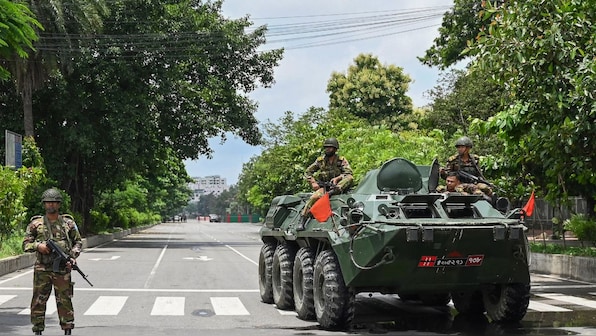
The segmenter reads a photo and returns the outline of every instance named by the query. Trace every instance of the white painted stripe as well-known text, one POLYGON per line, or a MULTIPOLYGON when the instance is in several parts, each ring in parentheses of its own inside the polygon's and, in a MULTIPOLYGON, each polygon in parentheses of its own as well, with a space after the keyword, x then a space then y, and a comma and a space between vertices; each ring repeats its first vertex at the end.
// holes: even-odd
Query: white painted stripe
POLYGON ((249 315, 249 313, 241 302, 239 298, 235 297, 211 297, 210 300, 216 315, 249 315))
MULTIPOLYGON (((56 312, 57 310, 56 299, 54 295, 51 295, 48 299, 46 306, 46 316, 50 315, 56 312)), ((18 313, 18 315, 29 315, 32 313, 31 312, 30 308, 27 308, 18 313)))
POLYGON ((5 304, 3 303, 7 302, 17 296, 15 295, 0 295, 0 305, 5 304))
POLYGON ((528 308, 535 311, 544 312, 563 312, 570 311, 572 310, 566 308, 554 306, 549 304, 546 304, 541 302, 533 301, 532 300, 529 302, 529 306, 528 308))
POLYGON ((254 261, 245 255, 239 252, 239 251, 228 245, 224 245, 248 261, 254 264, 254 265, 258 265, 259 264, 255 261, 254 261))
POLYGON ((292 316, 297 316, 297 313, 294 311, 282 310, 278 309, 276 310, 280 313, 278 314, 292 316))
POLYGON ((172 316, 170 315, 180 316, 184 316, 185 301, 185 297, 157 297, 152 308, 151 315, 158 315, 162 316, 165 315, 172 316))
POLYGON ((29 270, 13 277, 0 281, 0 284, 14 280, 26 275, 27 275, 33 272, 33 270, 29 270))
POLYGON ((113 316, 118 315, 128 298, 127 296, 100 296, 87 310, 83 315, 108 315, 113 316))
MULTIPOLYGON (((160 289, 138 288, 110 288, 88 287, 77 287, 74 291, 97 292, 132 292, 155 293, 163 292, 164 293, 258 293, 260 289, 160 289)), ((0 290, 9 290, 28 291, 32 291, 32 287, 0 287, 0 290)))
POLYGON ((547 294, 534 294, 541 297, 542 297, 551 299, 564 302, 570 303, 583 306, 592 308, 596 308, 596 301, 586 299, 578 297, 565 295, 557 293, 549 293, 547 294))
POLYGON ((162 250, 159 256, 150 273, 145 283, 144 288, 149 288, 152 280, 155 275, 163 257, 167 249, 168 245, 166 244, 162 250))

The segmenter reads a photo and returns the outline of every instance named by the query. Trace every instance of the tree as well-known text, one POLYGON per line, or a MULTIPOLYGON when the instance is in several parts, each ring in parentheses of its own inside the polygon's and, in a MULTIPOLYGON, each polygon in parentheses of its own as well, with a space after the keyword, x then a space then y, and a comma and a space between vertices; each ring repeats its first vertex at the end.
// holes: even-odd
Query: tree
POLYGON ((516 103, 485 124, 478 125, 483 131, 493 133, 497 132, 505 144, 503 151, 513 162, 510 168, 530 172, 550 200, 566 200, 569 195, 582 195, 588 200, 588 209, 594 216, 596 177, 596 144, 593 140, 596 133, 596 106, 594 102, 596 90, 596 50, 594 41, 596 17, 592 1, 566 0, 541 1, 530 0, 526 1, 509 1, 501 8, 488 7, 487 15, 494 19, 491 25, 470 48, 470 53, 476 57, 474 68, 486 73, 492 73, 495 80, 510 94, 516 103))
POLYGON ((23 123, 26 136, 33 136, 35 132, 32 107, 33 93, 40 88, 44 86, 49 74, 54 70, 67 71, 72 62, 71 50, 80 48, 83 38, 86 34, 97 31, 101 26, 102 22, 101 15, 108 13, 103 0, 90 1, 84 0, 61 0, 33 1, 29 0, 28 5, 43 28, 44 32, 38 34, 42 37, 38 42, 34 43, 35 51, 32 56, 25 59, 16 56, 9 59, 10 71, 23 105, 23 123))
MULTIPOLYGON (((470 41, 474 41, 478 34, 490 24, 491 17, 483 16, 485 0, 454 0, 454 4, 453 9, 444 14, 442 25, 439 29, 439 36, 433 41, 433 45, 425 52, 425 56, 417 58, 424 64, 445 69, 468 56, 463 53, 466 49, 470 41)), ((504 0, 495 0, 494 3, 499 6, 506 2, 504 0)))
MULTIPOLYGON (((46 110, 35 115, 39 123, 39 140, 49 171, 73 197, 74 210, 83 214, 86 220, 98 194, 115 188, 139 174, 158 186, 160 178, 172 179, 163 169, 164 162, 180 165, 180 160, 211 154, 208 139, 218 135, 224 138, 227 132, 237 135, 250 144, 256 144, 261 140, 255 116, 256 104, 246 95, 259 85, 268 86, 273 82, 273 68, 281 58, 281 50, 262 52, 257 49, 264 43, 264 26, 246 34, 244 30, 252 24, 246 19, 230 20, 221 15, 221 2, 182 1, 169 5, 159 1, 141 2, 122 1, 112 8, 112 20, 105 22, 104 33, 91 48, 80 50, 70 73, 52 77, 45 90, 39 92, 37 103, 46 110)), ((176 175, 178 182, 186 178, 186 172, 175 167, 167 173, 176 175)))
POLYGON ((442 73, 439 84, 429 91, 429 96, 432 101, 430 109, 425 115, 425 119, 422 123, 425 128, 432 129, 437 128, 448 134, 460 132, 468 135, 470 122, 475 118, 485 120, 502 110, 502 103, 507 99, 505 91, 499 88, 497 84, 490 80, 490 75, 479 72, 470 72, 466 70, 453 69, 442 73))
POLYGON ((5 67, 8 59, 20 58, 24 58, 28 57, 28 50, 33 50, 33 42, 39 39, 34 28, 40 29, 41 25, 34 17, 33 13, 25 5, 6 0, 0 0, 0 80, 5 80, 10 77, 10 73, 5 67))
POLYGON ((354 61, 354 65, 349 66, 346 74, 337 72, 333 72, 327 86, 327 90, 330 99, 329 104, 329 109, 342 109, 355 116, 367 119, 372 122, 378 122, 402 115, 410 114, 412 110, 412 99, 406 95, 411 80, 409 76, 403 73, 403 69, 394 65, 382 65, 377 58, 369 54, 359 54, 354 61))

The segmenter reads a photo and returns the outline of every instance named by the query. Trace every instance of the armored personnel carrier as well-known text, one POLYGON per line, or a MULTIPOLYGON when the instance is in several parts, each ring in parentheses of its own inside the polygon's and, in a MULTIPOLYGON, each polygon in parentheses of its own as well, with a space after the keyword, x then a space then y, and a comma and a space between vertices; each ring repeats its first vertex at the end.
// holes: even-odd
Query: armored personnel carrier
POLYGON ((324 223, 311 218, 304 230, 295 230, 300 220, 300 211, 311 194, 283 195, 274 198, 260 232, 263 243, 259 259, 259 275, 260 295, 263 302, 275 304, 278 309, 295 310, 300 318, 306 320, 316 319, 323 329, 332 330, 349 328, 355 313, 355 295, 364 292, 376 292, 384 294, 397 294, 403 301, 414 300, 427 305, 447 305, 451 300, 459 314, 485 314, 493 322, 516 322, 524 317, 528 308, 530 293, 529 253, 521 209, 508 210, 508 202, 499 210, 483 196, 435 192, 439 177, 437 163, 430 166, 418 166, 403 158, 394 158, 384 163, 380 168, 369 171, 355 189, 348 193, 332 196, 330 200, 333 215, 324 223))

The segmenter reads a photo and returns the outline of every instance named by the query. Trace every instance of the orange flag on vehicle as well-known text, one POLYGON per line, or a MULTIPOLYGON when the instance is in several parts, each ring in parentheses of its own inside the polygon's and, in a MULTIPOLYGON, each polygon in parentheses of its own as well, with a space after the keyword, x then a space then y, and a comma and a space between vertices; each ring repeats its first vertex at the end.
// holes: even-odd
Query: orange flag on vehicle
POLYGON ((523 208, 524 211, 526 216, 529 217, 532 215, 535 205, 535 197, 534 190, 533 190, 529 199, 523 208))
POLYGON ((326 222, 331 215, 332 215, 332 211, 331 207, 329 194, 325 193, 321 198, 314 203, 310 210, 311 213, 315 219, 320 222, 326 222))

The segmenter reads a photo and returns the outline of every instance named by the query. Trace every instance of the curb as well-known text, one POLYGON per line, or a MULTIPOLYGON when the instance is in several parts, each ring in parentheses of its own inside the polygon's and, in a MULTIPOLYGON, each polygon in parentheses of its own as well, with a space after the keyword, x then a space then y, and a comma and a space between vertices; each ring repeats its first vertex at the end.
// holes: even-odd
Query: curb
MULTIPOLYGON (((18 270, 29 267, 34 265, 36 258, 34 253, 26 253, 21 255, 0 259, 0 276, 17 271, 18 270)), ((149 226, 136 227, 108 234, 96 235, 88 237, 82 239, 83 250, 92 247, 109 242, 115 239, 119 239, 133 233, 137 233, 154 225, 147 225, 149 226)))

